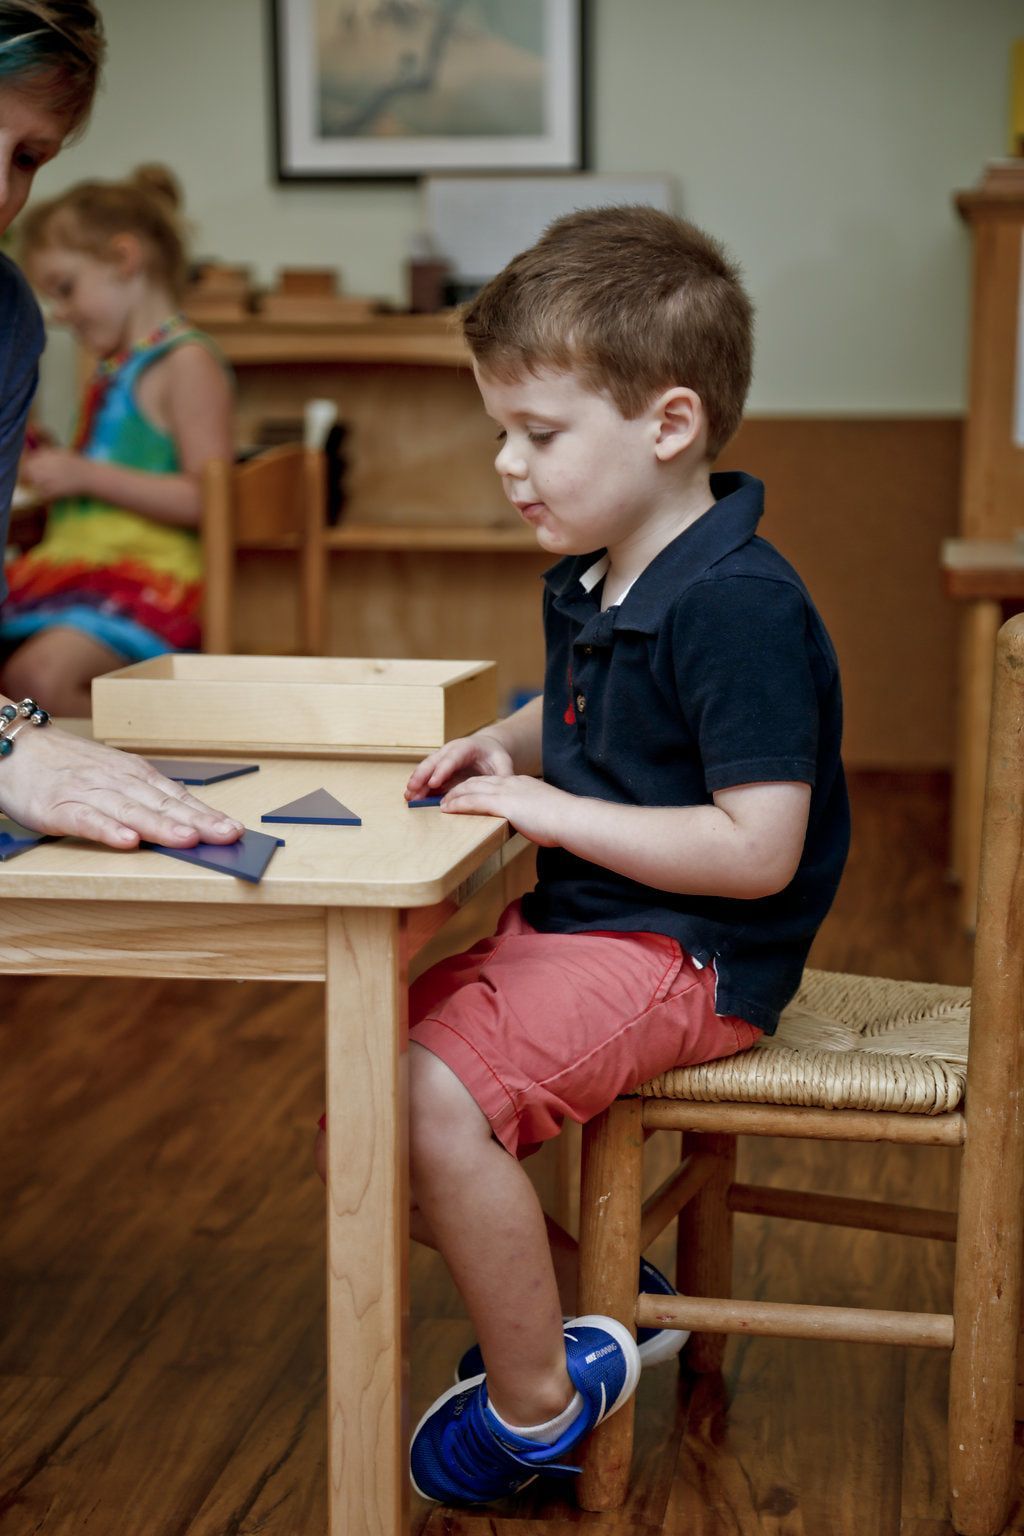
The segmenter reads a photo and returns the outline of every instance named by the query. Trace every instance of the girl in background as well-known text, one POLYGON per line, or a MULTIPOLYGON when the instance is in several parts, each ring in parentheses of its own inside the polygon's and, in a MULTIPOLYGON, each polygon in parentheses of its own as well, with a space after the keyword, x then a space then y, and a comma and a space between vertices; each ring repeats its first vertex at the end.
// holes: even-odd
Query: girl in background
MULTIPOLYGON (((144 760, 51 727, 23 729, 10 753, 0 761, 0 811, 39 831, 87 837, 121 850, 136 847, 141 837, 177 847, 192 846, 201 838, 222 843, 236 841, 243 828, 164 778, 144 760)), ((26 202, 36 172, 84 127, 92 103, 104 51, 103 25, 92 0, 0 0, 0 235, 26 202)), ((10 502, 44 336, 38 308, 19 270, 0 252, 0 536, 5 544, 10 502)), ((12 703, 0 692, 0 708, 12 703)))
POLYGON ((8 595, 0 622, 0 644, 8 653, 0 681, 5 694, 46 699, 47 708, 64 715, 89 715, 91 678, 128 662, 199 645, 201 470, 206 461, 231 456, 231 383, 210 342, 176 310, 186 279, 186 256, 179 220, 177 183, 163 167, 145 166, 124 182, 84 181, 28 213, 19 226, 24 266, 58 324, 67 325, 99 362, 83 401, 73 448, 42 447, 24 455, 20 478, 52 505, 43 541, 7 569, 8 595))

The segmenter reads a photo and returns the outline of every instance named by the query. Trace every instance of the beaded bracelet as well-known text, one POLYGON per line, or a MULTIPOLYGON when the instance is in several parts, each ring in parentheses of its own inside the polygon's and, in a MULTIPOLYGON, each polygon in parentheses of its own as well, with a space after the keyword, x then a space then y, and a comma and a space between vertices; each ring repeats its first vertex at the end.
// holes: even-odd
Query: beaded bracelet
POLYGON ((9 756, 14 749, 15 739, 27 723, 40 728, 50 723, 50 714, 29 697, 20 701, 18 705, 6 704, 0 708, 0 759, 9 756))

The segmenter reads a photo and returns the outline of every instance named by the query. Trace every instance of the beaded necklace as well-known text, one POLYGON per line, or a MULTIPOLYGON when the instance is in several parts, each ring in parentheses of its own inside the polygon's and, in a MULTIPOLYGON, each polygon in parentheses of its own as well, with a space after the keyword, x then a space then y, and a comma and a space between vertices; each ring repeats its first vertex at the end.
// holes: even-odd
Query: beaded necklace
POLYGON ((189 323, 181 313, 175 312, 150 332, 126 348, 99 360, 86 391, 72 448, 79 452, 90 440, 97 416, 112 384, 127 364, 140 354, 154 347, 170 337, 189 329, 189 323))

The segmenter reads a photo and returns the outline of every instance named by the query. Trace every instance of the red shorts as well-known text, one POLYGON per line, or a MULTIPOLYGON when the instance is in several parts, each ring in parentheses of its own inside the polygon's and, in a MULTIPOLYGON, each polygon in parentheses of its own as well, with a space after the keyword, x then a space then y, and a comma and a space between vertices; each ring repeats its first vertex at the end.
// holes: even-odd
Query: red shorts
POLYGON ((667 1069, 729 1056, 756 1043, 762 1031, 740 1018, 715 1015, 715 969, 696 965, 675 940, 660 934, 604 931, 569 934, 538 933, 526 922, 516 901, 504 913, 494 936, 431 967, 409 990, 410 1039, 442 1059, 467 1088, 490 1122, 494 1134, 513 1155, 524 1157, 558 1133, 565 1117, 586 1123, 619 1096, 667 1069))

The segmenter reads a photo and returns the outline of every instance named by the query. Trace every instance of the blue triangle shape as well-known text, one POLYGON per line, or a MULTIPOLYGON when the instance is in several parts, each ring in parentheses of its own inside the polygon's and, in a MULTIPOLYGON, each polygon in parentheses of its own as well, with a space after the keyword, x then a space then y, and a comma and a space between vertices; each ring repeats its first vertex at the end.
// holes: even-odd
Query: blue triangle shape
POLYGON ((321 788, 261 816, 261 821, 265 823, 275 823, 360 826, 361 818, 339 801, 327 789, 321 788))

